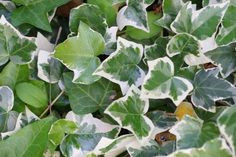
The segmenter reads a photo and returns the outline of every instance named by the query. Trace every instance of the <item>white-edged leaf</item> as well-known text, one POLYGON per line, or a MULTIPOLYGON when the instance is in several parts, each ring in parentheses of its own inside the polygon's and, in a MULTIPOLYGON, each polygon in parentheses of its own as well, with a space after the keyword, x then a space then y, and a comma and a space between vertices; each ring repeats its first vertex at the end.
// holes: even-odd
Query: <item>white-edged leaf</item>
POLYGON ((119 125, 126 129, 127 129, 132 132, 141 143, 142 143, 149 139, 154 128, 154 126, 152 122, 149 118, 144 115, 148 110, 149 106, 149 102, 148 99, 140 99, 140 92, 138 88, 133 85, 132 85, 127 94, 123 97, 113 102, 105 111, 105 113, 109 115, 118 122, 119 125))
POLYGON ((114 26, 113 27, 107 28, 106 32, 104 36, 105 41, 106 45, 105 52, 103 52, 107 55, 109 55, 116 50, 116 46, 117 38, 116 40, 117 35, 118 27, 114 26))
POLYGON ((148 72, 144 80, 144 82, 142 88, 142 92, 141 96, 146 98, 155 99, 160 99, 169 98, 176 104, 174 105, 179 105, 186 97, 193 88, 192 84, 186 79, 182 78, 183 77, 174 76, 174 65, 172 61, 167 57, 162 57, 164 58, 159 58, 155 60, 149 61, 148 62, 149 71, 148 72))
POLYGON ((143 78, 145 74, 144 72, 138 65, 142 58, 143 54, 143 47, 141 44, 137 44, 119 37, 117 41, 117 50, 114 52, 105 60, 103 62, 96 70, 93 75, 98 75, 110 80, 111 81, 120 85, 123 94, 125 94, 131 85, 134 84, 138 87, 142 84, 143 78))

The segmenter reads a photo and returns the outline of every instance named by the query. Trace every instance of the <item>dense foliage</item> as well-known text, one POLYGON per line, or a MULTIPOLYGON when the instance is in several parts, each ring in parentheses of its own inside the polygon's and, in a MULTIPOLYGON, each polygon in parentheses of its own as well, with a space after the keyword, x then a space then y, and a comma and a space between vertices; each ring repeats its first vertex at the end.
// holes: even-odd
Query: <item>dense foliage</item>
POLYGON ((112 157, 146 157, 159 156, 182 157, 227 157, 236 156, 236 59, 236 0, 103 0, 89 0, 85 1, 77 0, 17 0, 1 0, 0 5, 0 149, 0 157, 40 157, 44 156, 89 157, 103 156, 112 157))

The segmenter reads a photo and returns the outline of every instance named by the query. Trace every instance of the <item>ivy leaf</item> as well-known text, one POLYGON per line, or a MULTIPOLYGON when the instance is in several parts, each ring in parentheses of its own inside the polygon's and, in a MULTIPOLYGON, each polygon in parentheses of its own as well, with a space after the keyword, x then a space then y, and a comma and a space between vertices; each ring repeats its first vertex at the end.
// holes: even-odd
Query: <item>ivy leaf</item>
POLYGON ((23 5, 13 11, 12 14, 11 19, 14 26, 19 26, 26 23, 34 26, 43 30, 50 32, 52 31, 51 28, 48 18, 48 14, 47 13, 55 8, 60 6, 70 1, 71 0, 57 0, 56 2, 53 0, 39 0, 35 1, 26 2, 22 1, 16 1, 23 5))
POLYGON ((62 64, 57 60, 56 59, 51 57, 52 53, 42 50, 40 50, 38 54, 37 66, 38 72, 37 76, 41 79, 45 81, 45 82, 52 83, 57 83, 60 79, 62 72, 62 64))
POLYGON ((126 148, 127 144, 132 143, 134 141, 136 141, 136 139, 133 135, 129 134, 125 135, 122 135, 119 137, 115 139, 111 139, 104 137, 103 137, 97 145, 93 152, 94 154, 99 155, 105 155, 107 157, 112 156, 116 156, 120 154, 126 150, 126 148))
POLYGON ((104 35, 108 26, 107 25, 105 16, 101 9, 98 6, 90 4, 83 4, 75 8, 73 8, 70 13, 69 27, 70 27, 71 32, 76 33, 78 32, 78 28, 81 22, 85 23, 94 30, 104 35))
POLYGON ((232 72, 236 71, 236 52, 235 47, 236 49, 236 44, 234 43, 224 46, 217 47, 216 49, 206 52, 205 55, 209 57, 212 61, 217 64, 220 69, 220 71, 223 77, 225 78, 229 76, 232 72))
POLYGON ((140 99, 140 92, 138 88, 132 85, 127 94, 127 95, 113 102, 105 111, 105 113, 109 115, 118 122, 119 125, 126 129, 127 129, 132 132, 141 143, 145 141, 150 137, 152 132, 154 128, 154 126, 151 120, 144 115, 148 110, 149 106, 149 104, 148 99, 140 99))
POLYGON ((169 157, 190 157, 205 156, 207 153, 207 156, 211 156, 212 157, 217 156, 228 157, 232 157, 232 156, 228 147, 227 146, 226 142, 222 139, 221 138, 218 138, 211 140, 207 142, 200 148, 192 148, 184 150, 180 150, 173 153, 174 154, 169 155, 169 157))
POLYGON ((236 115, 236 107, 234 106, 233 106, 225 109, 220 115, 217 120, 217 124, 219 128, 220 132, 226 140, 229 145, 231 148, 233 156, 235 156, 236 154, 236 137, 235 132, 236 126, 234 122, 234 119, 236 115))
POLYGON ((183 119, 170 129, 170 132, 175 135, 176 135, 177 141, 177 149, 184 149, 194 147, 200 147, 206 142, 219 136, 219 131, 217 126, 213 122, 203 123, 203 121, 199 119, 194 118, 187 115, 183 118, 183 119))
POLYGON ((193 88, 192 84, 186 79, 174 75, 174 65, 172 61, 167 57, 162 57, 164 58, 159 58, 155 60, 149 61, 148 62, 149 71, 148 72, 144 80, 144 82, 142 88, 142 97, 156 99, 160 99, 169 98, 176 104, 174 105, 179 105, 186 97, 188 94, 193 88))
POLYGON ((232 22, 236 20, 236 17, 231 15, 233 15, 236 14, 236 4, 233 4, 233 2, 231 2, 230 5, 227 10, 222 21, 222 27, 221 27, 219 32, 216 38, 216 41, 218 45, 226 45, 228 44, 236 41, 236 36, 235 38, 236 32, 236 26, 234 22, 232 22))
POLYGON ((96 112, 98 110, 102 111, 112 102, 116 95, 116 91, 114 89, 113 83, 105 79, 101 79, 98 81, 92 84, 88 85, 74 84, 71 82, 71 78, 69 74, 65 74, 64 77, 64 81, 66 89, 66 91, 69 97, 70 105, 73 111, 77 114, 84 114, 96 112))
POLYGON ((197 11, 196 12, 192 6, 191 2, 187 2, 183 7, 174 21, 171 25, 171 29, 176 33, 187 33, 191 34, 201 40, 204 40, 215 35, 217 28, 221 21, 228 6, 228 3, 224 3, 211 5, 205 7, 197 11))
POLYGON ((191 103, 187 102, 182 102, 176 109, 174 114, 175 114, 177 119, 180 120, 184 118, 186 114, 187 115, 188 115, 192 117, 197 118, 197 116, 193 107, 191 103))
POLYGON ((32 39, 24 36, 17 30, 6 20, 4 16, 1 16, 0 23, 0 44, 1 52, 0 61, 0 65, 2 65, 4 64, 10 59, 13 63, 18 64, 25 64, 29 63, 32 59, 32 52, 36 50, 36 46, 32 39))
POLYGON ((54 118, 53 117, 49 117, 33 123, 29 125, 18 131, 7 139, 0 142, 0 148, 1 154, 2 156, 21 157, 29 157, 33 155, 35 157, 42 157, 47 145, 48 141, 48 132, 50 128, 52 123, 54 122, 54 118))
POLYGON ((229 82, 225 80, 218 77, 219 70, 218 69, 215 69, 211 70, 207 70, 209 71, 202 70, 196 73, 194 80, 194 88, 193 93, 191 99, 194 105, 197 107, 203 108, 205 110, 213 112, 215 111, 215 101, 224 99, 236 96, 236 88, 229 82))
POLYGON ((118 27, 114 26, 114 27, 107 28, 106 32, 104 36, 104 38, 106 43, 105 47, 105 51, 104 54, 109 55, 115 51, 116 49, 117 35, 118 27))
POLYGON ((171 24, 175 19, 178 13, 181 9, 183 5, 184 4, 182 0, 164 0, 162 4, 163 12, 163 17, 160 19, 156 21, 156 24, 165 28, 169 30, 170 30, 170 26, 171 24))
POLYGON ((145 75, 143 71, 138 65, 143 55, 143 49, 142 45, 134 43, 135 42, 128 41, 120 37, 119 36, 117 43, 117 50, 110 55, 96 70, 94 74, 97 75, 104 77, 109 80, 120 85, 123 94, 125 94, 130 86, 133 84, 137 85, 135 86, 140 86, 142 82, 142 80, 144 76, 145 75))
POLYGON ((200 45, 197 39, 193 36, 189 34, 185 33, 180 33, 171 38, 171 39, 168 44, 166 50, 167 50, 167 54, 171 57, 178 55, 182 56, 183 58, 187 55, 189 54, 198 55, 200 51, 200 45))
POLYGON ((58 120, 52 124, 51 128, 48 134, 49 139, 55 147, 59 145, 63 139, 65 135, 65 133, 68 134, 73 134, 78 128, 76 124, 75 123, 75 122, 64 119, 60 119, 58 120))
POLYGON ((89 28, 89 26, 82 22, 80 22, 79 31, 78 36, 69 38, 65 41, 57 46, 55 50, 54 57, 55 57, 63 63, 66 67, 74 72, 74 75, 73 82, 77 83, 86 84, 90 84, 98 80, 101 77, 91 75, 100 64, 100 60, 97 56, 103 53, 103 51, 105 47, 105 42, 102 36, 97 32, 96 32, 89 28))
POLYGON ((117 18, 117 23, 119 30, 121 30, 126 26, 132 26, 139 29, 143 30, 147 32, 149 32, 149 30, 147 21, 147 16, 146 7, 149 6, 145 4, 144 0, 126 0, 126 2, 127 6, 122 7, 118 13, 117 18))
POLYGON ((160 14, 157 14, 153 12, 148 12, 147 14, 147 18, 148 22, 147 20, 148 26, 150 31, 148 32, 141 30, 138 29, 132 26, 127 26, 126 31, 127 35, 134 39, 139 40, 143 40, 151 38, 157 36, 157 34, 158 34, 163 30, 160 27, 154 24, 155 21, 160 18, 160 14))
POLYGON ((45 91, 45 86, 40 87, 34 84, 26 82, 22 82, 22 83, 17 84, 15 88, 17 96, 24 102, 30 106, 28 107, 33 107, 33 108, 38 110, 38 113, 42 112, 41 111, 47 107, 48 103, 47 93, 45 91))

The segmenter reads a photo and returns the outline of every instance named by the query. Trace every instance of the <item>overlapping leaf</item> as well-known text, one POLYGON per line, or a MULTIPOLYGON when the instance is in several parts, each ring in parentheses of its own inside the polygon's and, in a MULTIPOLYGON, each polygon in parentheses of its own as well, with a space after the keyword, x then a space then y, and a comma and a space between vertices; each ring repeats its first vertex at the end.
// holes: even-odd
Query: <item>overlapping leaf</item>
POLYGON ((103 38, 99 33, 94 31, 90 29, 88 25, 82 22, 80 22, 79 31, 78 36, 69 38, 67 40, 60 44, 56 47, 54 57, 60 60, 68 69, 73 70, 74 74, 73 82, 85 84, 90 84, 98 80, 100 78, 97 76, 93 76, 92 74, 95 70, 100 64, 100 60, 97 56, 103 53, 103 51, 105 47, 105 43, 103 38))
POLYGON ((97 69, 94 74, 97 75, 104 77, 120 85, 123 94, 125 94, 130 86, 133 84, 137 85, 135 86, 141 86, 144 75, 143 71, 138 65, 143 55, 143 48, 141 44, 137 44, 119 37, 117 41, 117 50, 114 52, 105 60, 103 62, 97 69))
POLYGON ((186 79, 174 75, 174 65, 172 61, 167 57, 163 57, 152 61, 148 61, 148 65, 149 69, 148 73, 145 78, 144 81, 142 88, 142 97, 156 99, 160 99, 169 98, 176 104, 174 105, 179 105, 186 97, 193 88, 192 84, 186 79))

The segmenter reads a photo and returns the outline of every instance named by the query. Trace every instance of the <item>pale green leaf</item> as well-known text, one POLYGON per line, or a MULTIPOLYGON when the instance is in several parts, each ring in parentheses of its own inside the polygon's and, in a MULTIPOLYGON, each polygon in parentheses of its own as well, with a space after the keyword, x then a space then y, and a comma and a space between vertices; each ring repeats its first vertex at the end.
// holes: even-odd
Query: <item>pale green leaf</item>
POLYGON ((220 132, 222 135, 226 140, 229 145, 230 146, 234 157, 236 154, 236 136, 235 132, 236 126, 235 121, 236 111, 236 107, 234 106, 233 106, 225 109, 218 118, 217 120, 217 124, 219 128, 220 132))
POLYGON ((186 97, 193 88, 192 84, 186 79, 174 75, 174 65, 172 61, 167 57, 162 57, 164 58, 159 58, 155 60, 149 61, 148 62, 149 71, 148 72, 144 80, 144 82, 142 88, 142 97, 154 99, 160 99, 169 98, 176 104, 174 105, 179 105, 186 97))
POLYGON ((130 86, 134 83, 137 87, 141 85, 144 74, 143 70, 138 66, 139 62, 140 62, 143 55, 143 47, 141 44, 137 44, 119 37, 117 43, 117 50, 114 52, 105 60, 103 62, 96 70, 94 74, 98 75, 110 80, 111 81, 120 85, 123 94, 125 94, 130 86))
POLYGON ((32 157, 32 155, 35 157, 42 157, 44 152, 46 149, 48 141, 48 132, 54 120, 54 118, 53 117, 49 117, 36 122, 35 122, 29 125, 18 131, 7 139, 0 142, 0 148, 1 156, 8 157, 32 157))
POLYGON ((13 11, 12 14, 11 18, 13 25, 18 26, 19 26, 26 23, 34 26, 43 30, 50 32, 52 31, 51 28, 48 17, 48 15, 47 13, 55 8, 60 6, 70 1, 71 0, 56 0, 58 1, 50 0, 36 0, 29 2, 24 1, 24 2, 21 0, 22 1, 17 1, 23 4, 23 5, 13 11))
POLYGON ((169 155, 169 157, 201 157, 205 156, 212 157, 232 157, 232 156, 228 147, 227 146, 226 142, 222 139, 221 138, 217 138, 212 140, 211 140, 207 142, 200 148, 192 148, 184 150, 180 150, 173 153, 174 154, 169 155))
POLYGON ((229 82, 225 80, 218 77, 219 71, 218 69, 212 69, 207 71, 203 70, 202 70, 196 73, 194 80, 194 88, 191 99, 193 103, 196 107, 199 107, 209 111, 214 112, 215 110, 215 101, 224 99, 236 96, 236 88, 229 82))
POLYGON ((195 147, 200 147, 206 142, 219 136, 219 132, 218 128, 215 123, 212 122, 204 123, 203 122, 201 119, 197 119, 190 116, 186 115, 183 119, 170 129, 170 132, 175 135, 176 135, 177 141, 177 149, 183 149, 195 147))
POLYGON ((32 59, 32 52, 36 50, 36 46, 34 42, 32 40, 34 39, 23 36, 18 30, 17 30, 6 20, 4 16, 1 16, 0 23, 0 50, 1 48, 0 57, 0 65, 2 65, 6 63, 9 59, 14 63, 17 64, 25 64, 29 63, 32 59))
POLYGON ((74 75, 73 82, 84 84, 90 84, 98 80, 101 77, 91 75, 100 64, 100 60, 97 56, 103 53, 103 51, 105 47, 105 42, 101 34, 90 29, 88 25, 82 22, 80 22, 79 31, 78 35, 75 37, 71 37, 62 43, 58 45, 55 49, 54 57, 61 61, 66 67, 74 72, 74 75))
POLYGON ((133 133, 140 142, 144 142, 145 141, 150 137, 152 132, 154 128, 154 126, 151 120, 147 117, 144 114, 148 111, 149 105, 148 99, 140 99, 140 92, 138 88, 132 85, 127 94, 127 95, 117 100, 112 102, 112 103, 105 111, 105 113, 112 117, 114 119, 119 123, 119 125, 126 129, 127 129, 133 133))

